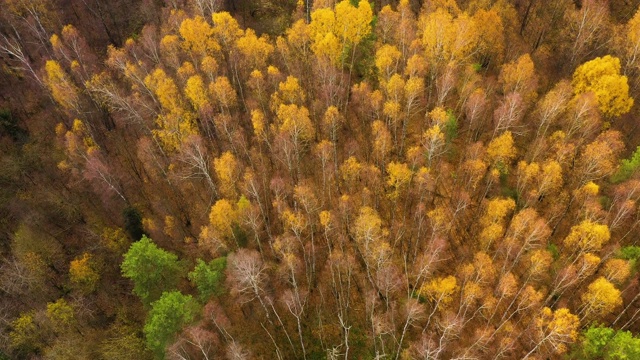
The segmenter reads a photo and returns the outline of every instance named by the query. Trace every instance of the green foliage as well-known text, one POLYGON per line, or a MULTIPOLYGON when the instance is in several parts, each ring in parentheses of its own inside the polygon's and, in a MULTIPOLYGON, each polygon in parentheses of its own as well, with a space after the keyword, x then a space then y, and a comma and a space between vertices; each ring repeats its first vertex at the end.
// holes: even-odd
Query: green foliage
POLYGON ((445 123, 444 124, 444 131, 446 138, 447 143, 449 143, 458 136, 458 124, 456 116, 455 116, 451 110, 447 110, 447 118, 445 123))
POLYGON ((588 360, 594 359, 617 360, 628 360, 640 358, 640 338, 634 337, 631 332, 627 331, 615 330, 608 327, 600 326, 592 326, 583 333, 581 342, 572 353, 572 358, 588 360))
POLYGON ((640 247, 638 246, 626 246, 628 247, 624 247, 619 250, 618 257, 629 261, 630 268, 635 270, 637 265, 640 258, 640 247))
POLYGON ((621 160, 620 166, 615 174, 611 177, 610 181, 613 183, 619 183, 628 179, 633 176, 640 166, 640 146, 638 146, 629 159, 625 159, 621 160))
POLYGON ((551 243, 550 242, 547 246, 547 249, 552 255, 555 262, 556 259, 557 261, 560 256, 560 254, 558 248, 555 244, 551 243))
POLYGON ((180 275, 181 269, 177 256, 172 253, 159 248, 150 239, 143 235, 141 240, 132 244, 125 256, 121 266, 121 270, 124 277, 131 279, 134 283, 134 288, 133 292, 140 297, 144 304, 147 305, 158 299, 163 292, 175 288, 180 275))
POLYGON ((619 257, 626 260, 636 260, 640 259, 640 247, 638 246, 626 246, 628 247, 623 247, 620 251, 619 257))
POLYGON ((193 271, 189 273, 188 277, 191 282, 198 288, 200 300, 205 303, 211 296, 221 296, 224 292, 224 270, 226 266, 226 257, 221 257, 206 263, 202 259, 197 259, 197 263, 193 271))
POLYGON ((151 309, 148 315, 144 328, 144 332, 146 337, 147 345, 154 353, 156 358, 163 359, 166 345, 183 326, 191 322, 199 311, 196 301, 189 295, 184 295, 178 291, 164 292, 160 298, 151 304, 151 309))
POLYGON ((142 218, 140 212, 134 207, 131 206, 124 209, 123 214, 125 225, 125 229, 130 236, 135 240, 138 240, 142 238, 144 234, 144 230, 142 226, 142 218))

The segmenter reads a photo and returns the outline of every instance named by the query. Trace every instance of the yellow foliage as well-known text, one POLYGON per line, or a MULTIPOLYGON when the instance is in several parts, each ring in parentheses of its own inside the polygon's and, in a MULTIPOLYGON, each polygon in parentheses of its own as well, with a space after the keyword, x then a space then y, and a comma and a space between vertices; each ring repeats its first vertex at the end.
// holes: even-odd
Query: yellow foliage
POLYGON ((534 64, 529 54, 524 54, 517 59, 516 61, 503 65, 500 74, 500 80, 503 88, 502 90, 505 95, 512 92, 517 92, 521 94, 526 101, 531 100, 536 97, 535 87, 537 82, 535 72, 534 64))
POLYGON ((392 149, 392 140, 391 135, 385 123, 379 120, 375 120, 372 124, 373 151, 374 155, 379 161, 383 161, 384 159, 392 149))
POLYGON ((336 5, 335 11, 329 8, 323 8, 316 10, 311 13, 311 22, 308 27, 310 37, 312 41, 311 50, 319 57, 327 57, 335 66, 340 65, 343 52, 347 47, 356 45, 371 32, 371 23, 373 19, 373 12, 371 6, 368 1, 363 0, 359 2, 358 7, 354 7, 348 0, 344 0, 336 5))
POLYGON ((261 138, 265 136, 265 129, 266 125, 264 113, 262 111, 258 110, 252 110, 251 115, 251 120, 255 136, 259 138, 261 138))
POLYGON ((94 268, 91 255, 85 252, 81 257, 78 257, 71 261, 69 271, 69 276, 72 283, 80 288, 89 292, 95 289, 100 276, 94 268))
POLYGON ((379 75, 382 80, 385 80, 389 78, 391 74, 395 73, 398 66, 398 62, 402 54, 394 45, 385 44, 380 48, 376 51, 375 60, 375 64, 378 70, 379 75))
POLYGON ((473 16, 474 23, 476 24, 479 35, 478 41, 478 50, 482 56, 486 56, 495 62, 500 63, 505 51, 504 30, 502 19, 494 7, 489 10, 479 9, 473 16))
POLYGON ((436 303, 439 307, 443 307, 449 304, 453 301, 454 296, 460 289, 457 283, 457 279, 453 276, 448 276, 444 278, 437 278, 423 285, 418 292, 419 296, 426 298, 429 301, 436 303))
POLYGON ((223 238, 230 239, 233 235, 233 224, 238 222, 238 214, 236 209, 232 203, 226 199, 222 199, 217 201, 212 207, 209 214, 209 219, 212 230, 213 230, 223 238))
POLYGON ((319 213, 319 220, 321 225, 326 229, 330 227, 331 223, 331 212, 326 210, 324 210, 319 213))
POLYGON ((66 73, 57 61, 53 60, 47 60, 45 64, 46 77, 45 81, 55 101, 63 107, 63 108, 68 110, 77 109, 78 105, 78 91, 75 85, 71 81, 66 73))
POLYGON ((582 251, 598 251, 610 240, 610 233, 607 225, 595 223, 589 220, 583 220, 580 224, 573 226, 569 235, 564 240, 564 245, 570 249, 577 247, 582 251))
POLYGON ((629 261, 621 259, 610 259, 604 264, 603 271, 605 278, 613 283, 618 284, 622 284, 628 279, 631 274, 631 266, 629 261))
POLYGON ((9 333, 10 347, 17 349, 39 348, 41 346, 38 334, 38 327, 34 320, 34 314, 32 311, 27 313, 21 313, 18 318, 11 322, 11 330, 9 333))
POLYGON ((186 51, 190 51, 201 56, 211 55, 220 50, 220 46, 212 36, 213 34, 213 29, 205 19, 197 15, 195 18, 183 20, 179 29, 179 33, 184 40, 182 46, 186 51))
POLYGON ((484 216, 480 220, 481 226, 488 226, 494 223, 504 223, 505 219, 515 208, 515 201, 511 198, 494 198, 487 202, 486 208, 484 216))
POLYGON ((299 81, 296 77, 292 76, 288 76, 286 81, 279 83, 278 87, 278 91, 272 95, 273 108, 277 109, 279 105, 286 104, 303 105, 306 98, 305 94, 299 83, 299 81))
POLYGON ((209 89, 211 93, 214 97, 218 104, 223 108, 228 110, 230 108, 236 106, 237 97, 236 93, 229 80, 226 76, 219 76, 209 85, 209 89))
POLYGON ((359 0, 358 7, 354 7, 349 0, 343 0, 335 6, 335 15, 336 21, 334 30, 336 35, 341 37, 346 44, 357 44, 371 32, 371 23, 373 20, 373 11, 369 2, 365 0, 359 0))
POLYGON ((634 101, 629 95, 629 87, 626 76, 620 74, 620 59, 608 55, 603 57, 597 57, 596 59, 586 62, 577 68, 573 75, 572 85, 574 89, 575 94, 581 94, 587 92, 593 92, 596 96, 600 111, 607 117, 616 117, 627 113, 633 105, 634 101))
POLYGON ((242 37, 237 40, 237 46, 239 51, 245 58, 250 68, 263 68, 266 64, 269 57, 274 52, 274 47, 269 43, 268 38, 264 35, 258 38, 252 29, 247 29, 242 37))
POLYGON ((210 56, 207 56, 202 59, 201 64, 201 68, 207 75, 210 80, 213 80, 217 71, 218 68, 218 64, 214 57, 210 56))
POLYGON ((355 185, 355 182, 359 179, 362 166, 355 157, 351 156, 340 166, 340 172, 343 179, 348 185, 355 185))
POLYGON ((435 124, 441 126, 447 121, 448 117, 448 115, 445 109, 441 107, 437 107, 435 108, 429 112, 429 119, 435 124))
POLYGON ((547 342, 556 353, 561 354, 567 350, 566 344, 576 341, 580 324, 579 318, 568 310, 570 309, 562 308, 554 311, 547 307, 542 309, 540 316, 536 318, 535 322, 540 332, 539 337, 547 342))
POLYGON ((357 242, 367 248, 369 244, 382 240, 385 235, 385 232, 382 227, 382 220, 376 211, 369 207, 361 207, 359 213, 353 225, 354 236, 357 242))
POLYGON ((553 256, 548 250, 544 249, 539 249, 532 251, 529 257, 529 264, 528 269, 532 277, 540 277, 544 275, 548 272, 550 266, 553 261, 553 256))
POLYGON ((208 99, 206 89, 204 83, 202 79, 199 75, 194 75, 188 79, 184 90, 187 97, 192 103, 196 109, 200 109, 208 103, 208 99))
POLYGON ((420 16, 418 23, 418 28, 422 35, 421 39, 427 61, 431 64, 443 66, 450 62, 460 62, 465 60, 472 54, 477 43, 479 34, 474 21, 466 13, 462 13, 455 17, 445 9, 439 8, 433 12, 427 13, 420 16))
POLYGON ((218 12, 212 14, 213 26, 213 34, 225 47, 229 47, 233 45, 239 37, 243 35, 243 31, 240 29, 239 25, 235 19, 227 12, 218 12))
POLYGON ((61 331, 68 330, 69 326, 74 324, 75 320, 75 315, 74 310, 65 300, 61 298, 56 301, 57 302, 47 304, 46 315, 50 322, 51 321, 52 325, 56 330, 61 331))
POLYGON ((227 151, 223 153, 220 157, 214 159, 214 169, 217 177, 220 182, 221 191, 226 195, 230 197, 235 196, 235 187, 240 175, 239 172, 240 168, 240 164, 232 153, 227 151))
MULTIPOLYGON (((124 231, 120 228, 109 228, 107 227, 103 229, 101 236, 101 241, 104 246, 111 251, 118 253, 124 253, 127 249, 129 245, 129 241, 124 231)), ((153 227, 149 223, 145 223, 144 220, 149 220, 144 218, 143 223, 144 228, 152 231, 153 227)))
POLYGON ((306 222, 305 217, 302 213, 298 212, 293 212, 289 210, 284 210, 281 216, 286 229, 290 230, 295 234, 299 235, 306 226, 306 222))
POLYGON ((315 136, 315 129, 309 117, 309 112, 307 108, 303 106, 299 108, 296 104, 288 105, 281 104, 278 109, 277 116, 280 126, 280 131, 288 134, 295 142, 304 144, 312 140, 315 136))
POLYGON ((581 297, 586 314, 597 317, 603 317, 614 311, 618 306, 622 305, 622 300, 620 291, 611 283, 603 277, 599 277, 589 285, 587 290, 581 297))
POLYGON ((144 82, 156 95, 160 103, 165 110, 169 112, 180 112, 182 109, 180 102, 179 91, 174 81, 161 69, 157 68, 150 74, 145 77, 144 82))
POLYGON ((393 192, 389 195, 392 199, 396 199, 399 195, 401 188, 404 188, 408 186, 411 180, 413 173, 405 163, 390 162, 387 166, 387 170, 388 176, 387 181, 387 185, 393 188, 393 192))
POLYGON ((490 161, 494 166, 502 171, 506 171, 511 162, 516 156, 516 150, 511 132, 507 131, 501 135, 493 139, 489 144, 487 148, 487 155, 490 161))

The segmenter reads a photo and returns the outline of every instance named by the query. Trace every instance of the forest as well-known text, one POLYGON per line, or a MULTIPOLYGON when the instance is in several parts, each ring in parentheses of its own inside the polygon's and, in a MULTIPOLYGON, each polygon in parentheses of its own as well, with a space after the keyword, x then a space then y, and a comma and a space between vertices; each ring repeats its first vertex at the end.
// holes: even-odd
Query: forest
POLYGON ((640 359, 640 39, 640 0, 621 0, 0 0, 0 359, 196 360, 301 359, 473 360, 494 359, 640 359))

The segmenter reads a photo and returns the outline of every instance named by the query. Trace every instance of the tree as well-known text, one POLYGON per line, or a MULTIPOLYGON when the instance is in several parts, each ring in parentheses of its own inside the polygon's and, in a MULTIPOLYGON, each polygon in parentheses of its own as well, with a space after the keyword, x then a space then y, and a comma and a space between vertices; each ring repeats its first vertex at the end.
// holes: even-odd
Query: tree
POLYGON ((589 360, 601 359, 610 360, 634 359, 640 356, 640 339, 636 337, 629 331, 615 330, 609 327, 592 325, 580 335, 582 339, 579 345, 574 350, 572 354, 582 359, 589 360))
POLYGON ((60 333, 68 332, 70 328, 76 325, 77 321, 73 307, 66 302, 62 297, 55 302, 49 303, 48 302, 46 310, 46 316, 55 332, 60 333))
POLYGON ((71 261, 69 269, 69 275, 71 283, 80 290, 88 293, 92 292, 96 289, 100 275, 96 269, 92 257, 89 253, 85 253, 80 257, 78 257, 72 261, 71 261))
POLYGON ((121 270, 123 276, 132 280, 134 284, 133 293, 140 297, 142 301, 145 305, 149 305, 160 297, 164 291, 172 289, 176 286, 181 274, 181 266, 176 255, 160 248, 149 238, 143 235, 140 241, 133 243, 129 249, 124 255, 124 259, 121 265, 121 270))
POLYGON ((487 156, 492 165, 501 172, 507 174, 512 161, 516 156, 516 149, 514 145, 514 141, 510 131, 505 131, 505 132, 491 141, 487 148, 487 156))
POLYGON ((155 353, 157 358, 164 358, 165 347, 182 327, 190 323, 195 317, 199 310, 197 304, 190 295, 184 295, 178 291, 172 291, 170 292, 163 292, 159 299, 151 303, 151 307, 144 326, 144 333, 146 338, 147 346, 155 353))
POLYGON ((620 291, 616 289, 614 285, 603 277, 599 277, 589 285, 586 292, 581 295, 582 305, 582 310, 583 318, 590 317, 601 318, 613 312, 618 307, 622 305, 622 300, 620 291))
POLYGON ((535 320, 534 325, 539 339, 534 348, 522 358, 527 359, 542 347, 549 349, 548 352, 552 354, 561 354, 567 351, 567 344, 573 343, 578 337, 579 320, 577 316, 573 314, 567 309, 563 308, 553 311, 549 307, 542 308, 541 314, 535 320))
POLYGON ((17 350, 19 352, 30 353, 38 350, 44 346, 38 326, 35 322, 33 312, 23 313, 11 323, 11 330, 9 333, 10 347, 17 350))
POLYGON ((620 74, 620 59, 607 55, 603 57, 598 57, 579 66, 574 73, 572 83, 575 94, 581 94, 587 92, 593 92, 597 99, 600 111, 608 118, 612 118, 620 116, 628 112, 633 105, 634 101, 629 95, 629 87, 626 76, 620 74))
POLYGON ((214 159, 214 169, 217 177, 220 183, 220 190, 222 194, 233 199, 237 195, 236 187, 241 175, 242 169, 239 162, 232 153, 227 151, 223 153, 220 157, 214 159))
POLYGON ((444 278, 437 278, 423 285, 420 289, 418 293, 419 296, 433 303, 435 308, 439 308, 441 306, 447 306, 453 301, 455 293, 459 291, 456 278, 453 276, 448 276, 444 278))
POLYGON ((50 90, 53 97, 64 109, 79 111, 79 99, 78 90, 69 77, 56 60, 47 60, 45 67, 47 77, 45 78, 45 82, 50 90))
POLYGON ((220 50, 220 46, 212 36, 213 34, 213 29, 205 19, 199 15, 194 18, 188 18, 182 21, 180 25, 179 32, 183 39, 182 46, 186 51, 191 52, 196 56, 204 57, 208 55, 213 55, 220 50))
POLYGON ((387 185, 393 190, 389 195, 390 198, 396 200, 400 195, 401 191, 408 186, 412 178, 413 173, 406 164, 402 163, 390 162, 392 163, 387 164, 387 174, 388 172, 387 185))
POLYGON ((564 239, 564 243, 567 248, 572 249, 578 248, 580 252, 599 251, 610 239, 610 233, 607 225, 599 224, 593 222, 589 220, 583 220, 580 224, 573 226, 569 235, 564 239))
POLYGON ((194 270, 187 275, 189 279, 198 289, 200 300, 205 302, 212 296, 220 296, 224 291, 223 283, 224 279, 224 270, 226 266, 226 257, 221 257, 206 263, 200 259, 197 260, 194 270))

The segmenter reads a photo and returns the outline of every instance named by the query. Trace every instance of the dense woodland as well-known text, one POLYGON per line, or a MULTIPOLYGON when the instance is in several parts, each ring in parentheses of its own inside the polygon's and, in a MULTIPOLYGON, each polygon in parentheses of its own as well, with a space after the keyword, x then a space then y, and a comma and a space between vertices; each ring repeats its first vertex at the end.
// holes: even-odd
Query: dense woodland
POLYGON ((0 0, 0 359, 640 359, 640 170, 640 57, 640 1, 620 0, 402 0, 398 1, 272 0, 0 0))

